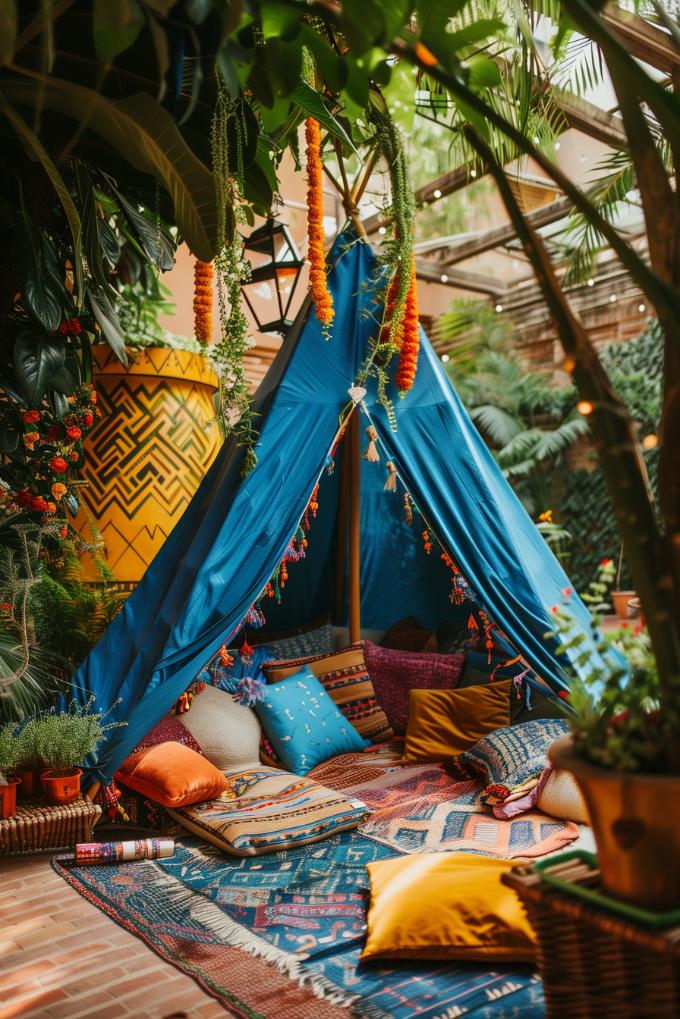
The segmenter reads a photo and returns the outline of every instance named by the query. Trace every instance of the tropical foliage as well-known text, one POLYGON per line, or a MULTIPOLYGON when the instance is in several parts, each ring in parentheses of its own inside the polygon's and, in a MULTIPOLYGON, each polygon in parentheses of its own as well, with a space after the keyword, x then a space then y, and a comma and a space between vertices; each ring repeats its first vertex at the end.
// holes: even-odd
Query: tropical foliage
POLYGON ((658 671, 646 629, 639 623, 634 627, 625 623, 617 630, 602 634, 599 629, 603 611, 608 608, 607 599, 615 577, 616 568, 612 560, 604 559, 596 576, 582 596, 591 609, 592 623, 591 638, 607 666, 592 665, 592 651, 585 633, 575 630, 569 607, 570 592, 566 593, 563 604, 553 607, 554 632, 561 640, 561 648, 568 649, 585 672, 585 678, 572 677, 569 702, 572 709, 570 719, 578 752, 598 766, 620 771, 664 772, 667 766, 665 748, 658 738, 660 691, 658 671), (619 653, 616 658, 611 655, 612 647, 619 653))
POLYGON ((449 311, 437 321, 433 335, 449 352, 447 369, 474 421, 494 452, 496 459, 530 514, 537 515, 552 505, 554 469, 564 463, 564 455, 576 441, 587 433, 587 422, 576 410, 576 393, 572 385, 559 387, 549 373, 530 369, 514 344, 514 328, 511 320, 496 313, 492 306, 482 301, 460 299, 453 302, 449 311))
MULTIPOLYGON (((388 267, 399 286, 386 345, 377 333, 371 359, 386 401, 386 362, 391 358, 409 288, 413 219, 405 182, 402 142, 391 126, 406 101, 450 130, 452 159, 495 182, 558 329, 570 373, 587 416, 635 584, 647 616, 660 685, 662 732, 669 766, 680 771, 680 462, 675 454, 680 426, 680 187, 680 99, 631 54, 598 3, 587 0, 457 0, 445 4, 424 0, 346 0, 340 5, 302 0, 261 0, 250 5, 139 0, 57 5, 20 5, 8 2, 0 57, 6 150, 28 173, 8 176, 32 181, 30 200, 48 193, 63 227, 46 230, 57 263, 42 241, 45 219, 20 195, 4 217, 10 240, 2 249, 15 255, 15 229, 27 248, 28 285, 6 287, 3 321, 12 313, 17 290, 28 306, 42 303, 29 271, 39 258, 47 276, 61 278, 72 250, 73 302, 95 321, 99 282, 82 250, 87 230, 68 177, 81 164, 107 174, 133 209, 157 209, 156 187, 162 216, 175 223, 197 257, 210 261, 234 235, 235 203, 247 219, 270 208, 278 163, 287 149, 297 158, 298 126, 309 116, 321 125, 321 155, 331 147, 344 158, 373 149, 384 159, 391 178, 388 267), (559 280, 549 253, 519 204, 506 166, 527 155, 571 202, 591 235, 575 238, 576 261, 587 266, 587 248, 607 244, 644 293, 664 332, 665 358, 658 505, 653 497, 641 458, 635 421, 609 378, 559 280), (605 66, 619 105, 627 155, 645 221, 648 257, 618 227, 613 196, 630 195, 631 172, 587 194, 554 161, 554 139, 567 125, 560 103, 560 76, 549 68, 531 30, 540 16, 550 18, 552 60, 567 61, 566 82, 594 80, 600 63, 605 66), (230 112, 220 145, 237 190, 224 188, 224 165, 217 179, 211 170, 211 133, 216 97, 223 87, 229 95, 230 112), (579 56, 578 34, 588 42, 579 56)), ((40 346, 41 381, 60 370, 49 335, 64 318, 54 302, 33 311, 48 337, 40 346)), ((652 5, 676 48, 677 19, 663 4, 652 5)), ((356 187, 342 184, 347 214, 356 220, 356 187)), ((14 377, 13 347, 3 353, 3 372, 11 387, 14 377)), ((93 186, 112 196, 96 177, 93 186)))

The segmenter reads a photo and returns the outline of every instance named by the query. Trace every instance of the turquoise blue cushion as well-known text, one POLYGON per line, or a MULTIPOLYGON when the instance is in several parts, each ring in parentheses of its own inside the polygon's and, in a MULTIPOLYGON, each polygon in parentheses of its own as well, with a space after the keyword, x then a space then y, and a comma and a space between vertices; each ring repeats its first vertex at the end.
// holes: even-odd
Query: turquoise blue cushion
POLYGON ((336 755, 361 751, 370 746, 370 741, 364 740, 337 707, 322 685, 306 665, 294 675, 266 687, 264 700, 254 706, 265 731, 282 762, 289 771, 304 776, 318 764, 336 755))

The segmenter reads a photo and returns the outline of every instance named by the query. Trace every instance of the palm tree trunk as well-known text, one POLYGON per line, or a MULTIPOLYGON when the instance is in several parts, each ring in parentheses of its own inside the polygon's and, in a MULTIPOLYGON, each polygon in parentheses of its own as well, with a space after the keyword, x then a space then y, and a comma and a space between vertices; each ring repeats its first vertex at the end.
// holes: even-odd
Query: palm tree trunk
POLYGON ((680 579, 669 559, 667 541, 660 528, 644 464, 640 453, 634 424, 627 407, 615 391, 581 322, 570 308, 542 239, 526 220, 514 196, 504 171, 486 142, 469 126, 464 129, 468 140, 487 165, 497 184, 507 210, 534 270, 539 285, 555 323, 579 396, 593 408, 588 417, 592 437, 616 517, 627 560, 646 619, 660 678, 663 724, 666 729, 669 764, 673 771, 680 771, 680 718, 676 707, 680 682, 680 631, 674 611, 680 579))

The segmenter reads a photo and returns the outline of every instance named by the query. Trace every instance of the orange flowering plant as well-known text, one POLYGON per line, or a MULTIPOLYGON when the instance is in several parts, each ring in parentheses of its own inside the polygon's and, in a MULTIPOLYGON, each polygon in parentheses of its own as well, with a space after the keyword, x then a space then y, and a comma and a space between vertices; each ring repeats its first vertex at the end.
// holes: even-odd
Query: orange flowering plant
POLYGON ((47 399, 43 399, 38 407, 26 407, 20 415, 24 430, 21 436, 22 456, 13 462, 12 486, 5 489, 4 508, 11 511, 25 510, 37 516, 42 524, 53 524, 60 537, 65 538, 68 532, 66 509, 76 511, 77 505, 73 483, 76 472, 84 463, 83 440, 94 425, 98 415, 97 394, 92 384, 81 384, 65 401, 66 411, 59 417, 47 399))
POLYGON ((310 287, 317 317, 324 327, 328 330, 333 320, 334 314, 332 298, 327 285, 324 243, 322 171, 320 127, 318 121, 310 116, 305 123, 305 133, 307 148, 307 178, 308 256, 310 264, 310 287))

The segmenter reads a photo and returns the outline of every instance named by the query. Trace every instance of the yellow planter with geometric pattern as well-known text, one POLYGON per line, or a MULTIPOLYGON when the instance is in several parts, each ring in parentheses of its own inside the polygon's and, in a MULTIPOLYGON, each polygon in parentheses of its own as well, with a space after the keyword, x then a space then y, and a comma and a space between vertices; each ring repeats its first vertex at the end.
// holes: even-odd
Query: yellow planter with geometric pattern
MULTIPOLYGON (((119 583, 132 586, 138 582, 188 505, 219 448, 221 440, 214 412, 213 398, 218 379, 203 357, 191 352, 152 347, 133 352, 126 370, 105 343, 93 346, 94 374, 100 417, 85 441, 84 487, 79 492, 83 504, 73 523, 85 544, 92 544, 92 530, 87 519, 89 514, 104 544, 101 556, 119 583)), ((103 578, 90 552, 82 552, 83 581, 96 582, 103 578)))

